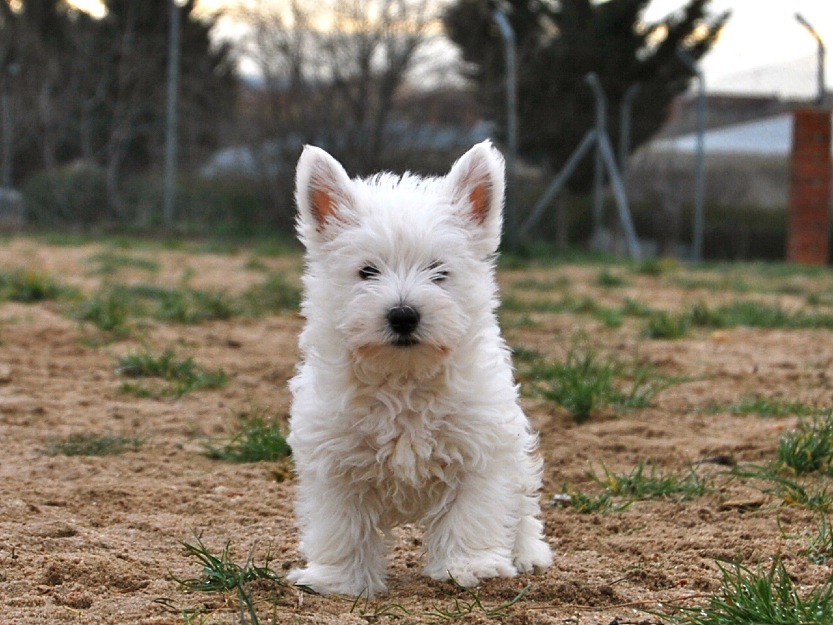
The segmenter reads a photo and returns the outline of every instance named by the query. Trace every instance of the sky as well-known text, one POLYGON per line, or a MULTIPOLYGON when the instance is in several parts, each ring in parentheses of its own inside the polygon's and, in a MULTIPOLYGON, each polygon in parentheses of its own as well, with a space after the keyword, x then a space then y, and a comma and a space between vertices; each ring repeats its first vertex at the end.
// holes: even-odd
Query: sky
MULTIPOLYGON (((716 13, 731 9, 732 15, 719 40, 702 62, 707 89, 723 91, 746 90, 777 93, 781 95, 810 97, 816 93, 816 56, 818 48, 816 41, 794 17, 799 12, 815 29, 825 42, 829 52, 826 67, 827 90, 833 90, 833 0, 712 0, 710 7, 716 13)), ((657 19, 677 9, 685 3, 678 0, 653 0, 646 14, 648 20, 657 19)))
MULTIPOLYGON (((702 65, 708 91, 749 91, 810 98, 816 93, 816 62, 817 42, 794 17, 799 12, 816 30, 831 50, 826 67, 827 90, 833 90, 833 0, 712 0, 710 7, 716 13, 731 9, 732 16, 721 37, 713 49, 704 59, 702 65)), ((661 18, 685 5, 684 0, 652 0, 645 17, 650 21, 661 18)), ((211 8, 234 4, 234 0, 201 0, 202 8, 211 8)), ((95 11, 100 5, 99 0, 73 0, 75 4, 95 11)))

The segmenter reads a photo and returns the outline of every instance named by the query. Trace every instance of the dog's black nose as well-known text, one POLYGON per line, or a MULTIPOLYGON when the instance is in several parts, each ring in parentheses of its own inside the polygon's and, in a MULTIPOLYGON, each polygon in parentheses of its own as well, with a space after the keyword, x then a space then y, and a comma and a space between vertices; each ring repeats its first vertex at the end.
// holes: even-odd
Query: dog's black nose
POLYGON ((401 305, 390 309, 387 316, 388 322, 392 330, 401 337, 407 336, 413 333, 419 324, 420 316, 417 310, 411 306, 405 305, 401 305))

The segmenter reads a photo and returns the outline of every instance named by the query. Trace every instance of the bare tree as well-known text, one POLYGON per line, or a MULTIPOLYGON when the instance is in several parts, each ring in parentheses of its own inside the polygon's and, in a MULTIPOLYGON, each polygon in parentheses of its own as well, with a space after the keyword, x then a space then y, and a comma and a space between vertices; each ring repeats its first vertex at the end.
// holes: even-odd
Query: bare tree
POLYGON ((386 131, 396 94, 417 62, 419 50, 432 35, 431 25, 436 23, 435 4, 427 0, 322 0, 314 4, 297 0, 279 3, 251 3, 242 7, 237 17, 249 27, 244 43, 244 55, 254 63, 264 80, 265 94, 258 111, 271 139, 281 138, 294 150, 301 141, 316 141, 325 145, 360 171, 369 171, 378 167, 386 148, 386 131))

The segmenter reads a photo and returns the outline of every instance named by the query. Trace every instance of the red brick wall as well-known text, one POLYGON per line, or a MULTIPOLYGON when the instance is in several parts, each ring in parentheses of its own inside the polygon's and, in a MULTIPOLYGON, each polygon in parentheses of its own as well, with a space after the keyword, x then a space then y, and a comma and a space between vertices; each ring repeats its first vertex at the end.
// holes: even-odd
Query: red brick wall
POLYGON ((794 111, 793 138, 790 165, 790 185, 788 227, 787 258, 789 262, 817 265, 825 265, 828 260, 831 184, 831 110, 815 109, 798 109, 794 111))

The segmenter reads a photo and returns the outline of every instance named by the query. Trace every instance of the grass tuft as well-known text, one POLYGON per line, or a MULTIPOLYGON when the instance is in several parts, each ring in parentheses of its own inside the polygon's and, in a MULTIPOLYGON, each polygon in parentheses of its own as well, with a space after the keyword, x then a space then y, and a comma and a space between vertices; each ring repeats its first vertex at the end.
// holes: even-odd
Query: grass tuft
POLYGON ((435 606, 434 610, 427 612, 426 616, 438 622, 448 622, 466 618, 470 615, 480 615, 490 619, 507 617, 509 608, 521 601, 532 585, 525 586, 511 599, 496 606, 488 606, 483 603, 479 588, 469 588, 461 585, 452 576, 451 581, 457 589, 463 593, 463 598, 454 598, 452 606, 448 608, 440 608, 435 606))
POLYGON ((151 273, 156 273, 160 270, 160 266, 158 262, 148 259, 115 252, 110 250, 97 253, 87 259, 87 263, 93 267, 92 273, 102 275, 111 275, 115 274, 122 269, 133 269, 151 273))
POLYGON ((550 502, 553 507, 565 508, 568 507, 573 509, 582 514, 590 514, 598 512, 607 512, 611 511, 618 512, 623 510, 630 506, 632 502, 615 500, 612 495, 608 490, 604 490, 598 494, 594 495, 572 488, 569 484, 564 484, 561 492, 552 496, 550 502))
POLYGON ((808 420, 801 421, 796 429, 783 436, 779 442, 777 450, 777 465, 788 469, 796 474, 802 474, 818 472, 833 477, 833 411, 828 411, 826 415, 808 420))
POLYGON ((807 554, 811 562, 818 565, 825 566, 833 561, 833 531, 826 515, 822 514, 820 523, 817 534, 810 538, 807 554))
POLYGON ((251 288, 242 295, 243 307, 251 314, 255 316, 263 314, 277 313, 287 311, 295 311, 300 307, 301 299, 301 289, 287 281, 281 273, 272 273, 264 282, 251 288))
POLYGON ((163 386, 152 386, 126 382, 122 384, 122 391, 144 397, 180 396, 191 391, 198 390, 220 388, 228 382, 228 376, 221 370, 209 371, 196 364, 192 358, 178 359, 173 351, 169 349, 157 356, 148 352, 130 354, 119 359, 117 371, 122 377, 137 378, 157 378, 165 382, 163 386))
POLYGON ((599 273, 597 277, 597 283, 600 287, 607 288, 616 288, 624 286, 627 284, 626 280, 618 273, 611 272, 608 268, 604 268, 599 273))
POLYGON ((707 405, 706 411, 712 414, 726 412, 736 415, 743 415, 752 414, 765 417, 810 416, 821 415, 824 409, 803 403, 784 400, 776 398, 770 398, 753 396, 743 398, 739 401, 728 405, 722 405, 715 403, 707 405))
POLYGON ((687 501, 706 494, 713 489, 707 479, 700 476, 692 469, 682 475, 661 472, 655 465, 641 462, 628 473, 616 474, 603 466, 604 475, 600 476, 592 471, 589 476, 602 490, 596 494, 589 494, 572 488, 566 484, 562 487, 562 492, 552 497, 551 504, 557 507, 570 507, 581 513, 616 512, 624 510, 636 502, 653 499, 668 499, 676 501, 687 501))
POLYGON ((648 316, 647 323, 643 334, 648 338, 655 339, 682 339, 687 333, 691 324, 691 319, 689 315, 669 312, 667 311, 657 311, 652 313, 648 316))
POLYGON ((253 563, 250 557, 243 566, 232 561, 230 551, 230 543, 227 542, 219 555, 212 554, 201 540, 201 536, 197 536, 195 544, 182 543, 188 554, 196 558, 201 567, 201 574, 196 578, 174 579, 186 592, 213 592, 236 595, 240 606, 241 622, 245 622, 245 612, 253 625, 259 624, 256 608, 256 601, 251 595, 249 585, 258 580, 282 583, 282 578, 270 569, 271 554, 267 552, 262 567, 253 563))
POLYGON ((568 351, 564 362, 548 362, 542 359, 532 360, 523 372, 533 391, 565 408, 577 423, 585 422, 597 410, 608 407, 618 410, 626 410, 647 407, 656 395, 677 381, 656 374, 651 366, 639 363, 636 357, 631 365, 625 365, 611 358, 603 358, 594 348, 575 346, 568 351))
POLYGON ((674 621, 682 625, 735 625, 744 624, 767 625, 828 625, 833 622, 833 578, 803 594, 796 587, 781 561, 775 560, 768 572, 752 571, 738 564, 719 564, 722 576, 722 587, 719 593, 711 596, 707 605, 694 607, 675 607, 674 621))
POLYGON ((631 472, 619 474, 610 471, 603 466, 604 475, 600 477, 594 473, 589 476, 614 497, 622 497, 632 501, 651 499, 673 499, 679 501, 683 501, 702 496, 710 492, 711 488, 707 479, 699 476, 693 468, 683 475, 661 472, 654 463, 648 465, 644 462, 639 462, 631 472))
POLYGON ((229 440, 218 446, 208 443, 204 445, 206 454, 209 458, 231 462, 242 463, 269 462, 276 461, 291 455, 291 449, 286 441, 281 422, 276 418, 267 418, 261 411, 254 409, 249 415, 243 414, 238 416, 239 421, 238 432, 229 440))
POLYGON ((116 291, 111 289, 99 292, 93 296, 80 302, 76 309, 75 317, 78 321, 89 322, 101 331, 109 333, 117 337, 126 337, 130 332, 130 321, 133 314, 129 302, 116 291))
POLYGON ((0 301, 10 301, 26 303, 32 303, 74 296, 75 291, 67 287, 60 285, 47 273, 30 269, 17 269, 13 270, 0 272, 0 301))

